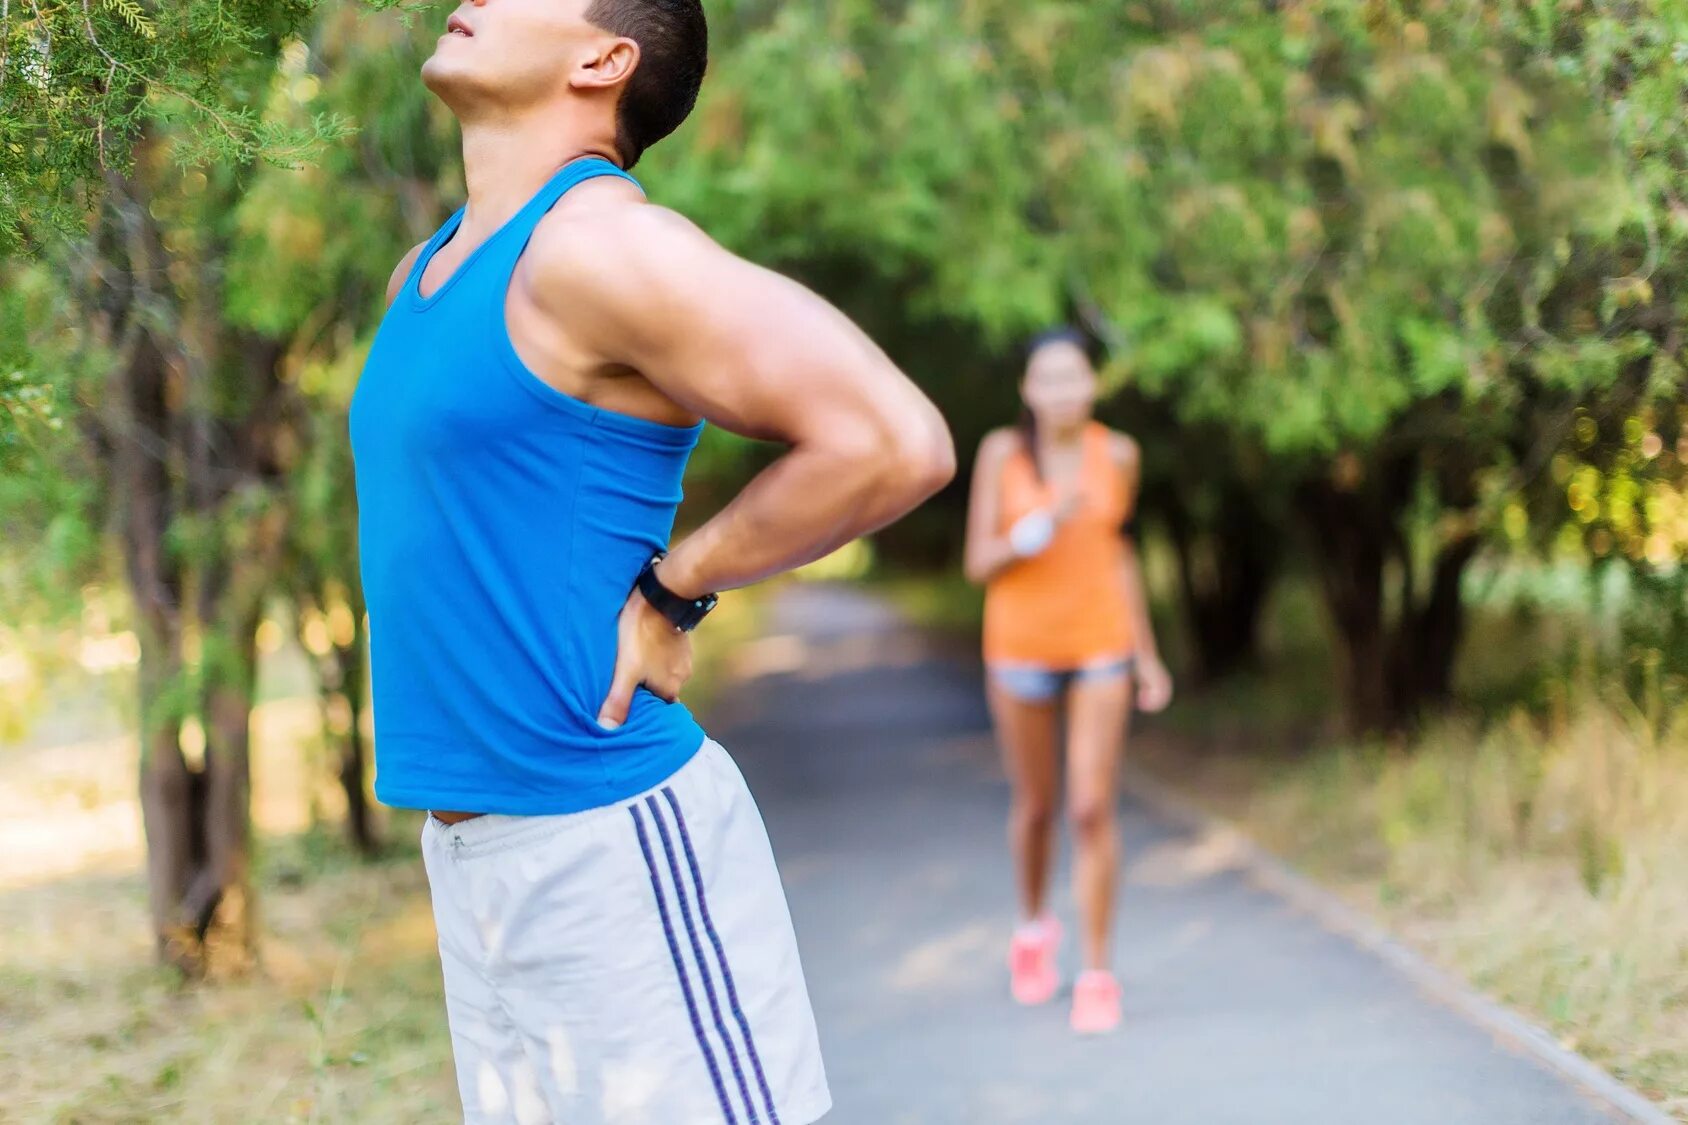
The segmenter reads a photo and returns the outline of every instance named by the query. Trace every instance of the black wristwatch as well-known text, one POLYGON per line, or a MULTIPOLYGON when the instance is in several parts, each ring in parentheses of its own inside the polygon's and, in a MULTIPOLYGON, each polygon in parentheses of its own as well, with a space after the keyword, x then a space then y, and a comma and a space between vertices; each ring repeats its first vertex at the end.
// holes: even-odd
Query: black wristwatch
POLYGON ((645 600, 681 632, 692 632, 718 603, 718 595, 711 593, 695 599, 681 597, 666 588, 656 577, 655 566, 666 557, 666 552, 660 550, 646 564, 638 576, 636 587, 645 600))

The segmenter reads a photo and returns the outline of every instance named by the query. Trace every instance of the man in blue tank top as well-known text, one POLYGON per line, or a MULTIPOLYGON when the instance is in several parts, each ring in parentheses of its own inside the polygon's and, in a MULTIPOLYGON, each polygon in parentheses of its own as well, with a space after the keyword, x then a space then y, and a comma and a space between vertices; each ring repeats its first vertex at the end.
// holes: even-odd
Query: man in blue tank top
POLYGON ((938 411, 846 317, 800 286, 730 255, 682 217, 649 203, 627 170, 690 114, 706 67, 708 34, 699 0, 469 0, 452 15, 422 78, 461 122, 468 203, 394 270, 385 316, 352 404, 362 561, 371 625, 379 798, 431 812, 423 836, 466 1121, 804 1125, 831 1106, 789 916, 760 817, 733 762, 676 700, 691 670, 690 635, 721 593, 799 566, 904 514, 951 478, 954 452, 938 411), (704 420, 788 449, 715 517, 674 545, 669 543, 684 468, 704 420))

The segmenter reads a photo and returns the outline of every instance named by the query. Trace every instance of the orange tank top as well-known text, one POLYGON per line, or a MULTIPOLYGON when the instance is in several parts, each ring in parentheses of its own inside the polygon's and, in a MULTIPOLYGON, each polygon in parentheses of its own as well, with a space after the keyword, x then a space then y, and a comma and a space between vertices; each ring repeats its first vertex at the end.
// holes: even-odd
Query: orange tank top
MULTIPOLYGON (((1072 669, 1100 659, 1130 654, 1134 641, 1123 575, 1124 547, 1121 529, 1133 502, 1111 451, 1109 430, 1094 422, 1086 429, 1074 511, 1060 524, 1049 546, 1039 555, 1013 563, 990 581, 985 592, 984 655, 988 663, 1029 663, 1057 669, 1072 669)), ((1039 509, 1053 509, 1057 502, 1053 488, 1040 478, 1030 454, 1023 446, 1008 458, 1001 473, 998 530, 1004 535, 1017 520, 1039 509)))

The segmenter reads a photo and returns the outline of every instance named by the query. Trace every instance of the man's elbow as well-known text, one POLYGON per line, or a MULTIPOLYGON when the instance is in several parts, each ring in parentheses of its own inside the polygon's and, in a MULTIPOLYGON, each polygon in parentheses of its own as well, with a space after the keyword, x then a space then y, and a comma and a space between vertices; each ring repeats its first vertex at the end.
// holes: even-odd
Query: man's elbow
POLYGON ((863 530, 876 529, 907 514, 950 482, 956 474, 956 455, 948 429, 935 408, 893 416, 889 412, 865 420, 868 425, 837 425, 815 434, 810 440, 811 447, 829 454, 836 481, 849 483, 856 512, 865 521, 863 530))
POLYGON ((909 508, 924 501, 953 481, 957 470, 957 460, 953 439, 941 416, 934 409, 921 418, 908 420, 906 425, 899 426, 890 443, 894 454, 886 459, 887 486, 906 499, 909 508))

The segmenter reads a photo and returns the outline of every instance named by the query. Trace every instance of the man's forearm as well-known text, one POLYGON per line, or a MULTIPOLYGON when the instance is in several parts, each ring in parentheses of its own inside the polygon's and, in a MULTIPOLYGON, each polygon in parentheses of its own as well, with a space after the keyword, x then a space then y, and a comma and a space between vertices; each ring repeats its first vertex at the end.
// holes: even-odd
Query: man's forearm
POLYGON ((659 567, 658 578, 670 589, 685 597, 739 588, 810 563, 854 539, 900 518, 947 482, 954 469, 946 433, 938 433, 873 456, 821 446, 797 446, 753 479, 733 501, 679 544, 659 567))

